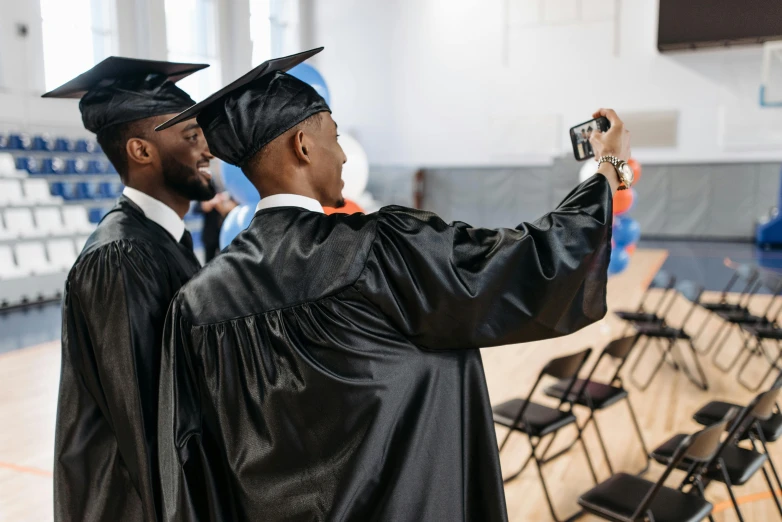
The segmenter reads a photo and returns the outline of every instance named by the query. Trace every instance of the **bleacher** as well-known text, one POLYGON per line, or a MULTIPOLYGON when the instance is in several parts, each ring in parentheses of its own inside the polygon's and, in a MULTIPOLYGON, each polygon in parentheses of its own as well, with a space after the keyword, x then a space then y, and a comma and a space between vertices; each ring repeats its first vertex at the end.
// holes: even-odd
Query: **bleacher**
MULTIPOLYGON (((124 188, 116 171, 93 138, 52 138, 45 134, 33 136, 25 133, 0 133, 0 308, 56 299, 60 297, 65 277, 91 232, 121 194, 124 188)), ((192 231, 197 254, 200 248, 200 216, 189 214, 186 218, 188 229, 192 231)))
POLYGON ((0 133, 0 308, 60 298, 63 287, 64 279, 88 237, 107 210, 111 207, 123 188, 118 176, 94 139, 51 138, 45 134, 33 136, 23 133, 0 133))

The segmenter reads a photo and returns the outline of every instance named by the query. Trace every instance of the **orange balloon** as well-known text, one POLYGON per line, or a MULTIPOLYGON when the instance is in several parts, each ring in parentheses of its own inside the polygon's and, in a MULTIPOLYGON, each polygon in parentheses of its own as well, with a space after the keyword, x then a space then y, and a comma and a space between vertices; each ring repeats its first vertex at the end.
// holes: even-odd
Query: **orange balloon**
POLYGON ((629 254, 627 255, 632 255, 636 250, 636 244, 629 244, 625 249, 625 251, 629 254))
POLYGON ((636 183, 641 179, 642 173, 642 169, 640 164, 635 159, 631 158, 627 162, 631 167, 634 173, 634 183, 636 183))
POLYGON ((624 190, 616 191, 616 192, 613 198, 613 214, 616 215, 621 214, 628 211, 633 204, 634 196, 634 191, 631 189, 624 190))
POLYGON ((324 207, 324 210, 327 215, 338 213, 345 214, 364 213, 363 209, 351 200, 345 198, 345 204, 343 207, 339 208, 324 207))

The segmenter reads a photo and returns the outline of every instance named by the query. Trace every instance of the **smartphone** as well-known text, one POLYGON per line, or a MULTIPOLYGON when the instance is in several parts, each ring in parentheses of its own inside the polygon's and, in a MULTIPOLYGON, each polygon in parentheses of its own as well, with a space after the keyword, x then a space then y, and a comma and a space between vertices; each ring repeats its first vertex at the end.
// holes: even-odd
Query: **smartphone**
POLYGON ((594 152, 589 142, 589 138, 594 130, 599 130, 603 132, 607 131, 610 127, 610 121, 605 117, 599 117, 599 118, 591 120, 575 126, 570 129, 570 136, 575 157, 579 162, 594 157, 594 152))

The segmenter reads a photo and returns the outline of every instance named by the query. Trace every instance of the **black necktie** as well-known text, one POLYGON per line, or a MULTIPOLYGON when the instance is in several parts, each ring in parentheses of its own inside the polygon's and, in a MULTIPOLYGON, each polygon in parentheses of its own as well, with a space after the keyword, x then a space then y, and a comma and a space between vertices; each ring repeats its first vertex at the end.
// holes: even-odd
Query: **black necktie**
POLYGON ((191 234, 188 230, 185 230, 179 242, 184 246, 190 251, 192 252, 193 250, 193 242, 191 234))

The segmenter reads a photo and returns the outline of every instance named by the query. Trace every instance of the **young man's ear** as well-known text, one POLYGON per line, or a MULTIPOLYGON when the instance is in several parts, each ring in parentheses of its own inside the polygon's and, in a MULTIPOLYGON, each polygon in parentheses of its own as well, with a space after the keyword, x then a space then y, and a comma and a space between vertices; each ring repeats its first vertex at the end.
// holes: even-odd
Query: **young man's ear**
POLYGON ((144 165, 151 163, 155 160, 157 153, 156 148, 153 143, 142 138, 130 138, 126 144, 126 151, 129 161, 144 165))
POLYGON ((293 139, 294 153, 299 161, 307 164, 311 163, 311 159, 309 155, 309 137, 301 130, 299 130, 294 134, 293 139))

